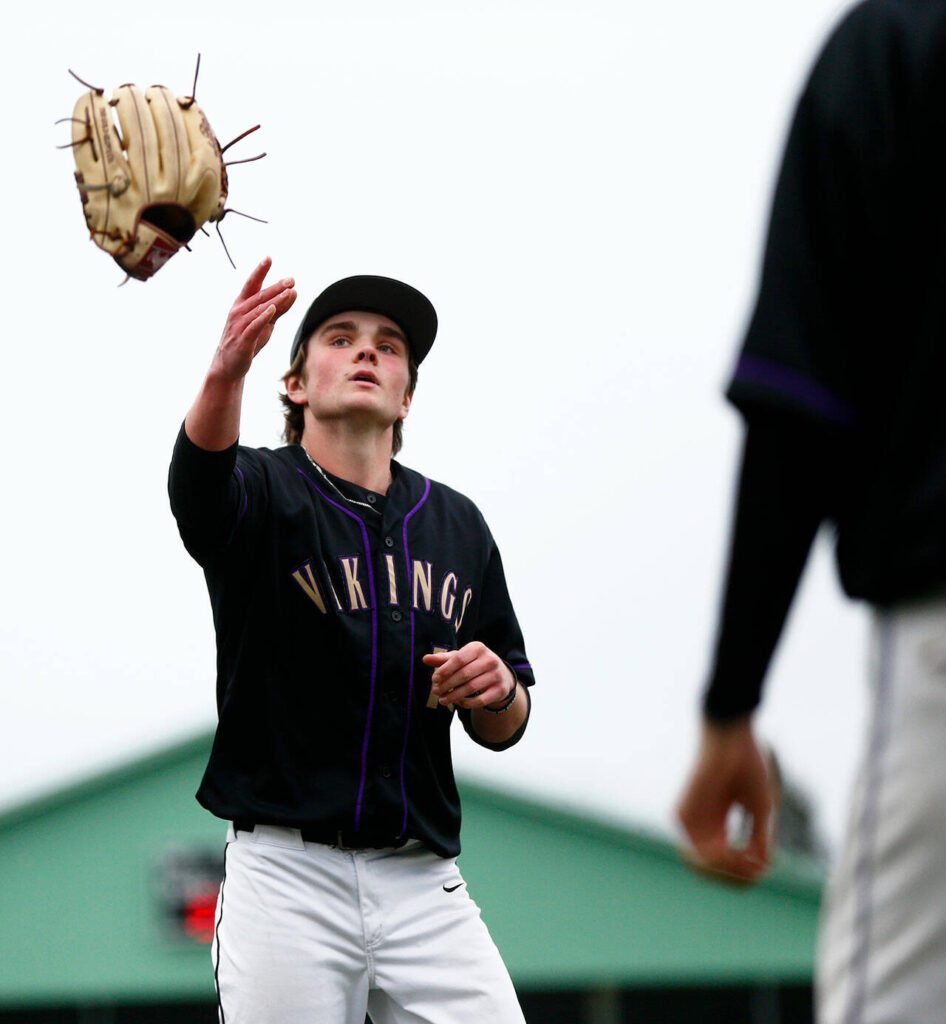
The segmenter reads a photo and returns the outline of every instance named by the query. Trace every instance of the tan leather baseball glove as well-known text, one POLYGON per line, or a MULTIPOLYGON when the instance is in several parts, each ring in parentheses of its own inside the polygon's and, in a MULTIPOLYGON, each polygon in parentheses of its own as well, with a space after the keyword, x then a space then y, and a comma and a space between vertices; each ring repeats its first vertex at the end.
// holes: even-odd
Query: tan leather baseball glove
POLYGON ((127 274, 142 281, 151 278, 207 222, 222 218, 229 185, 220 146, 204 114, 192 97, 175 97, 166 87, 155 85, 144 91, 132 83, 115 88, 111 100, 104 99, 104 90, 92 88, 77 101, 73 112, 72 141, 77 170, 75 175, 91 239, 112 256, 127 274))

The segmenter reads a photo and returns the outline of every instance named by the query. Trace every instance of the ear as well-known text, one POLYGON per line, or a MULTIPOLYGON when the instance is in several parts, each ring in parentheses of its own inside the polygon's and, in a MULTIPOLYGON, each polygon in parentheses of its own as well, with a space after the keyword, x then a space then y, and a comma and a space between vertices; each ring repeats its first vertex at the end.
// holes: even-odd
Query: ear
POLYGON ((406 392, 404 396, 398 416, 398 419, 402 421, 406 419, 412 402, 413 393, 408 393, 406 392))
POLYGON ((285 385, 287 397, 295 404, 304 406, 307 405, 307 396, 305 386, 305 377, 301 374, 291 374, 285 380, 285 385))

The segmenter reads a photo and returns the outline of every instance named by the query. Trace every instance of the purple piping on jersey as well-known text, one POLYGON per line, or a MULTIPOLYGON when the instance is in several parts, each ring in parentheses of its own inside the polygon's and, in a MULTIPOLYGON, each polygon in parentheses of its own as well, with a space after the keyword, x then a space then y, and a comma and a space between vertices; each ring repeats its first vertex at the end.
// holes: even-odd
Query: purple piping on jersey
POLYGON ((850 428, 856 426, 857 418, 853 410, 838 398, 827 388, 798 371, 781 365, 769 359, 744 353, 738 361, 734 375, 734 379, 767 387, 799 400, 825 419, 841 426, 850 428))
POLYGON ((532 667, 530 663, 524 662, 525 663, 514 664, 510 664, 510 667, 515 670, 520 669, 527 669, 531 671, 532 667))
POLYGON ((244 497, 242 506, 238 515, 237 524, 238 525, 242 522, 248 509, 248 493, 246 489, 244 474, 238 466, 235 466, 235 471, 239 476, 244 497))
POLYGON ((408 526, 410 521, 426 501, 429 495, 431 485, 429 480, 425 478, 425 488, 422 497, 404 518, 402 534, 408 584, 407 597, 409 603, 410 639, 407 708, 405 729, 400 760, 400 781, 403 811, 402 824, 398 839, 404 834, 407 826, 408 808, 406 793, 405 774, 406 755, 411 718, 413 713, 414 652, 415 642, 415 614, 413 604, 413 575, 408 543, 408 526))
POLYGON ((367 529, 363 520, 356 514, 331 498, 301 469, 296 470, 324 500, 356 521, 361 531, 366 557, 371 608, 372 635, 370 685, 369 700, 361 756, 361 774, 357 796, 354 823, 355 832, 359 831, 367 772, 367 759, 376 693, 377 663, 378 657, 378 635, 377 607, 371 549, 367 529))

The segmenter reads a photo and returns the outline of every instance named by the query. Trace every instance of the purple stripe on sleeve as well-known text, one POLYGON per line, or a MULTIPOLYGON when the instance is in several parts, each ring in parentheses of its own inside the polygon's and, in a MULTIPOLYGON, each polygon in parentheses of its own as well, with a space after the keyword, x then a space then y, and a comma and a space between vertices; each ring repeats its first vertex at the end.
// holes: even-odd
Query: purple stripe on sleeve
POLYGON ((361 771, 354 818, 354 830, 359 831, 367 772, 367 759, 376 693, 376 687, 378 652, 378 631, 377 606, 371 549, 367 529, 362 519, 356 514, 331 498, 301 469, 296 470, 310 486, 327 502, 357 522, 361 532, 368 571, 369 593, 371 609, 372 639, 369 699, 361 755, 361 771))
POLYGON ((246 489, 245 478, 243 473, 239 466, 234 467, 236 473, 240 479, 241 486, 243 490, 243 503, 238 515, 237 524, 238 525, 242 522, 248 509, 248 493, 246 489))
POLYGON ((408 680, 407 713, 400 762, 400 781, 403 811, 402 824, 398 838, 404 835, 407 827, 408 811, 405 777, 406 756, 411 719, 413 714, 414 665, 415 661, 415 615, 413 605, 413 575, 408 543, 408 528, 409 522, 427 500, 431 485, 429 479, 425 479, 425 488, 421 499, 404 518, 402 534, 405 560, 407 569, 408 590, 407 595, 410 611, 410 646, 408 680))
POLYGON ((734 379, 768 388, 798 400, 825 419, 843 427, 854 427, 857 423, 857 417, 853 409, 819 382, 798 371, 766 358, 744 353, 739 358, 734 374, 734 379))
POLYGON ((526 662, 514 664, 510 663, 510 667, 514 669, 523 669, 532 670, 531 663, 526 662))

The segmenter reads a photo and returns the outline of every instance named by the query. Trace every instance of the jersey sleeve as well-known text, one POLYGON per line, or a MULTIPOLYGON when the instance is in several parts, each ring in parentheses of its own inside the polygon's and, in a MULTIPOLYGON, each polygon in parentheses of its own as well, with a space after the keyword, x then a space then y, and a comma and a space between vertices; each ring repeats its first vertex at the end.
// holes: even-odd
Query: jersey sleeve
POLYGON ((891 158, 889 119, 890 34, 884 9, 874 2, 856 6, 839 24, 820 53, 794 111, 773 198, 756 301, 726 395, 748 419, 776 411, 802 417, 822 427, 857 429, 862 411, 859 373, 868 356, 865 341, 877 330, 870 296, 883 286, 879 257, 889 234, 885 220, 890 205, 882 201, 891 158))
POLYGON ((721 723, 746 715, 760 704, 764 677, 781 634, 817 529, 831 511, 835 456, 816 430, 776 420, 751 424, 746 432, 722 606, 720 611, 715 653, 703 702, 704 716, 721 723))
POLYGON ((204 567, 221 557, 243 538, 250 536, 264 515, 267 495, 265 476, 255 452, 235 444, 221 452, 211 452, 200 448, 189 439, 182 424, 175 444, 170 467, 168 486, 171 509, 186 549, 197 562, 204 567))
MULTIPOLYGON (((490 552, 485 573, 474 639, 481 642, 504 660, 516 678, 527 690, 534 685, 534 673, 525 650, 524 640, 509 594, 499 549, 490 536, 490 552)), ((517 744, 526 730, 531 712, 531 695, 527 692, 519 696, 529 701, 528 712, 520 727, 511 737, 500 743, 491 743, 479 736, 473 728, 470 709, 457 709, 460 720, 469 737, 482 746, 499 752, 517 744)))

